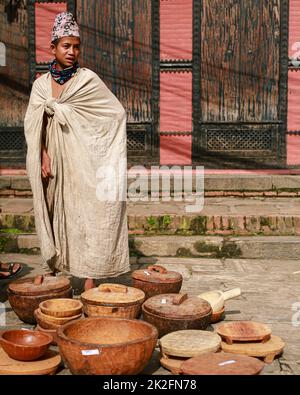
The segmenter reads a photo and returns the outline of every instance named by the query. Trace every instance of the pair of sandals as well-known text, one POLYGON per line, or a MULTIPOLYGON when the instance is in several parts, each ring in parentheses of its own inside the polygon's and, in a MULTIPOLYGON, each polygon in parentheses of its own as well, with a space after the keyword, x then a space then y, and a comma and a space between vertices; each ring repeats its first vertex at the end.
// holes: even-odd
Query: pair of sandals
POLYGON ((20 274, 23 269, 23 267, 21 264, 17 263, 6 263, 0 262, 0 280, 8 280, 15 277, 20 274))

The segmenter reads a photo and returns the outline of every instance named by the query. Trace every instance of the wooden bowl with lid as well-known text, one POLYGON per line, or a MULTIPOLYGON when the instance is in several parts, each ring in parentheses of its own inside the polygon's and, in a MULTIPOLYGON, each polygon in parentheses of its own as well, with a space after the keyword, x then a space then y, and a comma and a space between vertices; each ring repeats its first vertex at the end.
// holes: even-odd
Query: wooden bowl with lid
POLYGON ((36 324, 36 320, 34 315, 34 311, 39 308, 40 303, 46 300, 56 298, 73 298, 73 291, 69 279, 65 277, 44 276, 40 276, 26 278, 15 281, 9 284, 7 292, 10 305, 20 320, 26 323, 32 324, 36 324))
POLYGON ((132 319, 136 318, 140 315, 142 303, 145 301, 145 295, 142 290, 119 284, 115 284, 105 283, 96 288, 94 288, 81 294, 81 300, 83 304, 83 310, 85 314, 90 317, 101 316, 106 316, 132 319))
POLYGON ((144 321, 110 317, 93 317, 83 320, 75 321, 67 324, 58 329, 57 334, 57 340, 60 353, 66 365, 73 374, 84 375, 128 375, 137 374, 143 371, 151 358, 157 342, 157 329, 144 321))
POLYGON ((161 294, 174 293, 179 293, 182 286, 183 279, 181 274, 177 272, 173 271, 169 271, 163 267, 159 265, 150 265, 147 269, 143 269, 135 270, 132 274, 132 279, 133 287, 138 288, 144 291, 147 299, 153 296, 161 294))
POLYGON ((152 324, 158 329, 159 337, 163 336, 171 332, 188 329, 206 329, 210 323, 212 312, 211 306, 208 302, 197 297, 190 297, 186 294, 162 294, 150 298, 143 304, 142 309, 144 320, 152 324))

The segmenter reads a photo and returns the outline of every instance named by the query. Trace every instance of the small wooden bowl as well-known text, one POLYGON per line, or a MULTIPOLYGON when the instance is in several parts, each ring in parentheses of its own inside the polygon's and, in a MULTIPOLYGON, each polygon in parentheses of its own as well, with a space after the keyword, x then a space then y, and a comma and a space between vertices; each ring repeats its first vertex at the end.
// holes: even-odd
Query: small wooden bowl
POLYGON ((39 307, 42 313, 50 316, 58 318, 73 317, 82 313, 83 305, 79 300, 62 298, 63 299, 52 299, 44 301, 40 303, 39 307))
POLYGON ((43 356, 46 352, 53 339, 50 335, 38 331, 24 330, 11 330, 3 332, 0 336, 1 345, 5 352, 12 358, 16 360, 23 361, 31 361, 36 360, 43 356))

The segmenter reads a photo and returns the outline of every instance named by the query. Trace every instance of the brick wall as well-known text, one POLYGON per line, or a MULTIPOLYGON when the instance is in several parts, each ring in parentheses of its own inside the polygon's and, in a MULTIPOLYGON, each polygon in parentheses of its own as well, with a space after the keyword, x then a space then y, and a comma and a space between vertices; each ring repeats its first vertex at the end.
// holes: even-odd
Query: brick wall
MULTIPOLYGON (((288 91, 288 132, 300 132, 300 113, 299 109, 300 97, 300 71, 295 71, 289 70, 288 91)), ((289 33, 289 57, 294 58, 300 58, 300 0, 290 0, 290 10, 289 33)), ((300 165, 300 135, 296 134, 288 134, 287 139, 287 159, 288 165, 300 165)))

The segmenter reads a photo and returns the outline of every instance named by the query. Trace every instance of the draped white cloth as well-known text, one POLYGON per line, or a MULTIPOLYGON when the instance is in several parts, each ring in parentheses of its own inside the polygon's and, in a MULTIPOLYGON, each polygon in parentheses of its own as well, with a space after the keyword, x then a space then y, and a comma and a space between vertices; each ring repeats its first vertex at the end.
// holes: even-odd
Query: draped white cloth
POLYGON ((116 276, 130 271, 128 244, 126 201, 126 170, 127 166, 126 137, 126 112, 118 100, 103 82, 93 71, 81 67, 68 83, 58 99, 52 98, 51 74, 47 73, 34 82, 24 122, 26 142, 28 147, 26 165, 33 193, 36 230, 40 241, 41 253, 45 263, 53 270, 62 271, 81 278, 93 278, 97 279, 116 276), (47 187, 43 186, 41 174, 41 146, 44 111, 47 115, 46 147, 51 160, 51 168, 54 178, 50 180, 47 187))

